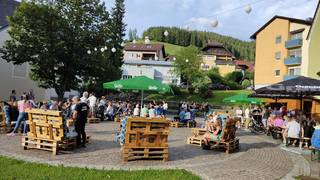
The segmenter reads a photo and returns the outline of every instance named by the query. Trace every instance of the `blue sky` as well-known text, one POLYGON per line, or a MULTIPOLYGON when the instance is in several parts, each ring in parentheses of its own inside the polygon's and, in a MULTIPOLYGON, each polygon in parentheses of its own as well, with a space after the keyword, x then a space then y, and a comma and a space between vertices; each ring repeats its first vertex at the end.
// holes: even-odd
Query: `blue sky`
MULTIPOLYGON (((137 29, 140 37, 144 30, 151 26, 167 26, 188 27, 191 29, 211 31, 221 34, 227 35, 244 40, 249 40, 250 35, 254 33, 260 27, 275 15, 289 16, 290 17, 305 19, 313 16, 318 0, 125 0, 126 10, 125 21, 127 25, 127 29, 137 29), (252 11, 250 14, 245 13, 243 5, 244 6, 251 3, 252 11), (216 18, 219 22, 219 26, 215 28, 211 27, 210 24, 216 18), (239 7, 243 7, 236 10, 231 10, 239 7)), ((110 9, 114 2, 114 0, 105 0, 108 9, 110 9)))

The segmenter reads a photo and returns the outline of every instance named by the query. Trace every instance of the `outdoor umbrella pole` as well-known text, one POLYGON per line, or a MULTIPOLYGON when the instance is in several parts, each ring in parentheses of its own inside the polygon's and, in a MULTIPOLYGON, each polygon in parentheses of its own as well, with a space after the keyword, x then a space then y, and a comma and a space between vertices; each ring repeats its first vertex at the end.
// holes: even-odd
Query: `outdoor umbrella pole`
POLYGON ((141 93, 141 110, 143 107, 143 102, 144 90, 142 90, 141 93))
POLYGON ((300 94, 300 111, 303 112, 303 95, 301 91, 300 94))

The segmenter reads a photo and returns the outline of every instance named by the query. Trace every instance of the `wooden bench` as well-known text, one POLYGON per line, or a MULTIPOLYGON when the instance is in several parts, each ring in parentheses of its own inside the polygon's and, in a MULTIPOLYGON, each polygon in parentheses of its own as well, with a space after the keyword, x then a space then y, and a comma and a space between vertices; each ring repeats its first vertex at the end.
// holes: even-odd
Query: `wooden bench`
POLYGON ((27 136, 22 137, 22 145, 26 151, 26 149, 39 149, 43 150, 52 151, 53 155, 57 155, 60 149, 73 149, 76 145, 75 138, 65 138, 64 125, 61 111, 42 110, 38 109, 33 109, 31 110, 27 110, 28 116, 28 122, 30 130, 27 134, 27 136))
POLYGON ((236 126, 237 120, 229 119, 224 123, 220 140, 215 141, 211 140, 209 143, 209 147, 204 146, 204 145, 202 146, 205 150, 206 148, 211 149, 224 149, 226 153, 227 154, 228 154, 232 151, 238 150, 240 148, 239 145, 239 140, 240 139, 236 138, 236 126))
POLYGON ((202 144, 203 136, 207 131, 206 129, 202 128, 193 128, 191 129, 192 135, 193 136, 188 137, 187 140, 187 144, 198 146, 200 146, 201 148, 202 144))
POLYGON ((172 121, 171 123, 170 121, 170 126, 175 128, 179 128, 184 127, 192 128, 196 127, 197 124, 196 121, 189 121, 186 123, 176 121, 172 121))
POLYGON ((98 118, 89 118, 87 119, 89 124, 98 123, 99 123, 102 121, 98 118))
POLYGON ((169 156, 168 146, 169 122, 164 118, 150 118, 132 117, 128 119, 126 124, 125 141, 122 149, 123 159, 125 161, 141 159, 162 159, 163 161, 167 161, 169 156))

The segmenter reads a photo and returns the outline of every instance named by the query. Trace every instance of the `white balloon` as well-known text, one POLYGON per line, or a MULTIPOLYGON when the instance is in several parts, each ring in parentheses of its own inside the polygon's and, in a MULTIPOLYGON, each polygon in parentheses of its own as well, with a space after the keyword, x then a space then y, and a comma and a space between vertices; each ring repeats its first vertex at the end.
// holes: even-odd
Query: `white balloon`
POLYGON ((217 27, 219 23, 218 20, 213 20, 211 24, 212 27, 217 27))
POLYGON ((90 55, 91 54, 91 50, 88 50, 87 53, 88 54, 90 55))
POLYGON ((97 48, 94 48, 94 51, 97 51, 97 48))
POLYGON ((124 41, 123 43, 122 41, 121 46, 124 47, 125 45, 124 41))
POLYGON ((113 47, 111 50, 114 54, 116 52, 116 48, 113 47))
POLYGON ((173 61, 176 61, 176 57, 173 57, 173 61))
POLYGON ((249 5, 248 4, 245 8, 245 12, 248 14, 250 14, 252 10, 251 6, 249 5))
POLYGON ((103 52, 106 50, 103 48, 101 48, 100 51, 103 52))
POLYGON ((108 49, 106 45, 104 48, 104 50, 107 50, 108 49))
POLYGON ((136 40, 131 41, 135 44, 136 42, 136 40))

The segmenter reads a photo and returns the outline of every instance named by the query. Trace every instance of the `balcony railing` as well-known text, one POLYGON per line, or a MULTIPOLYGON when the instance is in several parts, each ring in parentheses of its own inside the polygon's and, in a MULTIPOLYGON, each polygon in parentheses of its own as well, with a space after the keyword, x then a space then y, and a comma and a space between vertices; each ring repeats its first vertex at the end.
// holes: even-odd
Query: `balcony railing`
POLYGON ((300 76, 298 75, 285 75, 284 77, 284 81, 289 80, 300 76))
POLYGON ((288 66, 291 65, 300 65, 301 63, 301 57, 287 57, 289 58, 285 58, 284 63, 284 64, 288 66))
POLYGON ((302 39, 294 39, 286 41, 285 46, 287 49, 299 47, 303 46, 302 45, 302 39))

